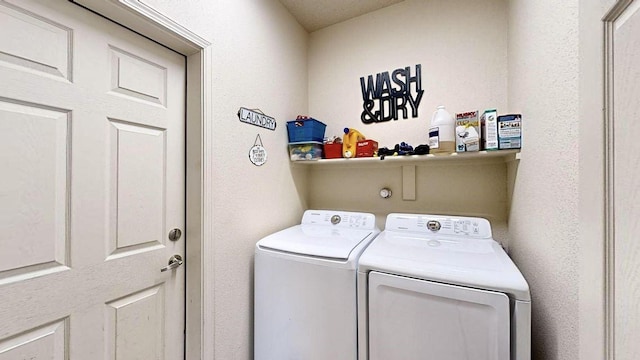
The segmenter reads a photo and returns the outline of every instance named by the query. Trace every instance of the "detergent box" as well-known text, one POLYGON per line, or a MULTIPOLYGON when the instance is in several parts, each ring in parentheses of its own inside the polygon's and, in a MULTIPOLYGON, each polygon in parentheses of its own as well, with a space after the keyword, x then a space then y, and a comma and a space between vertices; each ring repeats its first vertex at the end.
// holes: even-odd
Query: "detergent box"
POLYGON ((377 152, 378 148, 378 142, 371 140, 367 139, 367 140, 358 141, 356 147, 356 157, 373 157, 376 152, 377 152))
POLYGON ((465 152, 478 151, 480 150, 481 130, 478 115, 478 110, 474 111, 470 111, 462 113, 456 113, 455 118, 455 124, 456 152, 465 152))
POLYGON ((499 149, 521 149, 522 134, 521 125, 521 114, 510 114, 508 115, 502 115, 497 117, 498 137, 498 141, 499 149))
POLYGON ((496 109, 489 109, 485 110, 480 119, 481 126, 482 150, 498 150, 498 126, 497 113, 496 109))

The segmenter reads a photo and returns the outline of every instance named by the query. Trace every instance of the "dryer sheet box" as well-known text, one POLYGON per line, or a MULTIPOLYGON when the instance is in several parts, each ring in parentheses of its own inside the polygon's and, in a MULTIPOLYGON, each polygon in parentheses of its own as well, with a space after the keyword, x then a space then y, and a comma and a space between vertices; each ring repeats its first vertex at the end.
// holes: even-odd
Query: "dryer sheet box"
POLYGON ((456 152, 467 152, 478 151, 480 150, 481 136, 481 130, 478 115, 478 110, 474 111, 470 111, 462 113, 456 113, 455 118, 455 128, 456 148, 456 152))

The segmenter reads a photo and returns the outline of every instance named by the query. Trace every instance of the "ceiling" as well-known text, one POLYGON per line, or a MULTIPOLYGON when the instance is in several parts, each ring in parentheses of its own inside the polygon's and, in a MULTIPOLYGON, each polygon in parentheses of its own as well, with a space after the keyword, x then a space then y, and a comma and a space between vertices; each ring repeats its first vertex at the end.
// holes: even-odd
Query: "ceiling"
POLYGON ((308 32, 312 32, 337 23, 392 5, 400 2, 404 0, 279 0, 308 32))

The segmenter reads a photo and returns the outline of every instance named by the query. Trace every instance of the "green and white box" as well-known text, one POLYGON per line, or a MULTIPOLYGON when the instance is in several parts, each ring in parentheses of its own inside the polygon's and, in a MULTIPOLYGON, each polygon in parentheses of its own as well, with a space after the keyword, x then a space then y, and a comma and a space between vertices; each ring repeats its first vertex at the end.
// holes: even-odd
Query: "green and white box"
POLYGON ((499 150, 498 131, 497 109, 489 109, 485 110, 480 119, 482 130, 483 150, 499 150))

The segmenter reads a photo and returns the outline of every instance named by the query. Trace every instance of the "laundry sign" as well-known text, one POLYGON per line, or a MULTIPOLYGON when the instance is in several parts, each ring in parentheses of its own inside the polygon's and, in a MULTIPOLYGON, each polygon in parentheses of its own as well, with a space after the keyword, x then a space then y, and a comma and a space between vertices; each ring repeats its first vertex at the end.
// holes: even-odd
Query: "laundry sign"
POLYGON ((268 116, 258 109, 250 109, 241 107, 237 114, 240 121, 246 123, 264 128, 271 130, 275 130, 276 126, 276 122, 275 118, 268 116))

